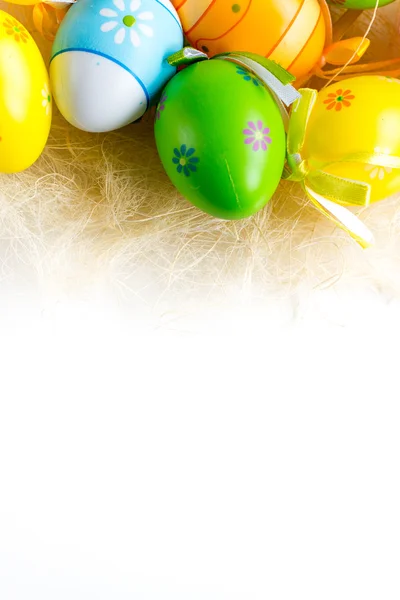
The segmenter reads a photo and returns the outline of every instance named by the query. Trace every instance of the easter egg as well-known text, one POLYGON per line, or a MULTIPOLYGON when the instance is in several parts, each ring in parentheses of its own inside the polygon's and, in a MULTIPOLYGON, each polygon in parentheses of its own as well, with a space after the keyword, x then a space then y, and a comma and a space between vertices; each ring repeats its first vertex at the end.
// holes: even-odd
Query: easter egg
POLYGON ((303 157, 312 168, 323 168, 327 172, 341 177, 371 184, 371 201, 378 201, 400 191, 400 170, 372 164, 367 159, 374 154, 400 157, 400 80, 381 76, 361 76, 335 83, 320 92, 308 123, 303 151, 303 157))
POLYGON ((185 34, 192 46, 207 53, 211 56, 228 51, 247 51, 267 57, 277 62, 296 76, 308 73, 320 59, 326 42, 327 30, 330 26, 328 10, 324 2, 316 0, 172 0, 181 20, 185 34))
POLYGON ((22 25, 14 18, 0 10, 0 172, 9 173, 22 171, 32 165, 41 154, 47 141, 51 124, 51 101, 48 74, 40 52, 33 39, 22 25))
POLYGON ((168 0, 82 0, 78 0, 69 10, 62 22, 55 38, 51 56, 50 75, 54 97, 60 111, 69 122, 80 129, 93 132, 110 131, 129 124, 142 116, 167 82, 177 70, 168 64, 167 57, 183 48, 182 28, 175 10, 168 0))
MULTIPOLYGON (((328 0, 329 3, 333 5, 337 5, 344 8, 362 10, 375 8, 377 3, 376 0, 328 0)), ((379 7, 385 6, 395 1, 396 0, 379 0, 379 7)))
POLYGON ((239 219, 250 216, 264 207, 276 190, 283 170, 285 157, 285 133, 281 113, 272 95, 257 78, 235 64, 221 59, 195 63, 178 74, 167 84, 156 112, 155 134, 158 151, 166 172, 179 191, 193 204, 207 213, 223 219, 239 219))

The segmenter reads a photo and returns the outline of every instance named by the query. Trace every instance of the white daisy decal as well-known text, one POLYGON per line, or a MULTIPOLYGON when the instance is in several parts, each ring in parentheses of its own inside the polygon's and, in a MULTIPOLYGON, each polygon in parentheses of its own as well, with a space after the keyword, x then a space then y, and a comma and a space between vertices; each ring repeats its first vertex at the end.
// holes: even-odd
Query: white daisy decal
POLYGON ((365 171, 369 172, 370 179, 374 179, 378 178, 379 180, 383 180, 386 174, 390 174, 391 173, 393 169, 388 167, 382 167, 374 165, 366 165, 365 167, 365 171))
POLYGON ((141 5, 141 0, 132 0, 127 8, 124 0, 113 0, 113 4, 115 8, 104 8, 100 10, 100 15, 109 19, 109 20, 101 25, 101 32, 109 32, 114 31, 114 42, 121 45, 128 37, 134 47, 139 47, 141 43, 140 33, 147 37, 153 37, 154 31, 146 22, 154 20, 154 14, 149 11, 143 11, 139 12, 141 5))
POLYGON ((42 104, 43 108, 45 108, 46 115, 48 115, 50 111, 51 101, 51 95, 47 84, 45 84, 41 92, 42 96, 42 104))
POLYGON ((386 76, 378 76, 379 79, 387 81, 391 83, 393 83, 400 84, 400 80, 396 77, 386 76))

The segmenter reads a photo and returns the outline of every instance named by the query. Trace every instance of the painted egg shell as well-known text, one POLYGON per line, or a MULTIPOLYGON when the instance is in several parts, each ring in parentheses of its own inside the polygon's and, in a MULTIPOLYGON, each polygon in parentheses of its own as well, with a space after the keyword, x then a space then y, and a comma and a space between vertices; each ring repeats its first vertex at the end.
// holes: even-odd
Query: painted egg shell
POLYGON ((35 4, 35 1, 37 0, 7 0, 10 4, 14 4, 26 6, 35 4))
MULTIPOLYGON (((371 9, 376 7, 376 0, 328 0, 329 3, 333 5, 338 5, 345 8, 362 10, 363 9, 371 9)), ((395 1, 396 0, 379 0, 379 7, 385 6, 395 1)))
POLYGON ((304 150, 304 158, 314 167, 324 167, 325 171, 347 178, 371 184, 371 201, 378 201, 400 191, 400 170, 367 164, 367 156, 374 152, 400 157, 400 80, 378 76, 362 76, 335 83, 320 92, 317 102, 313 109, 307 129, 304 150), (357 162, 346 160, 346 156, 354 158, 357 154, 357 162))
POLYGON ((157 109, 155 131, 157 147, 166 172, 179 191, 190 201, 205 212, 223 219, 238 219, 250 216, 264 207, 276 190, 283 170, 285 155, 285 131, 280 111, 271 94, 258 79, 231 62, 215 59, 190 66, 175 76, 166 87, 157 109))
POLYGON ((183 35, 181 26, 175 10, 168 0, 79 0, 70 9, 62 22, 53 45, 50 72, 53 94, 60 111, 69 122, 80 129, 93 132, 110 131, 129 124, 142 116, 168 80, 177 71, 167 63, 167 57, 183 47, 183 35))
POLYGON ((34 41, 24 27, 15 19, 8 14, 0 10, 0 172, 9 173, 22 171, 32 165, 41 154, 47 141, 51 124, 51 101, 48 74, 40 52, 34 41))
POLYGON ((321 57, 325 45, 326 31, 325 14, 318 0, 172 0, 181 20, 185 34, 192 45, 198 49, 207 52, 210 56, 229 51, 247 51, 271 58, 297 76, 307 74, 321 57))

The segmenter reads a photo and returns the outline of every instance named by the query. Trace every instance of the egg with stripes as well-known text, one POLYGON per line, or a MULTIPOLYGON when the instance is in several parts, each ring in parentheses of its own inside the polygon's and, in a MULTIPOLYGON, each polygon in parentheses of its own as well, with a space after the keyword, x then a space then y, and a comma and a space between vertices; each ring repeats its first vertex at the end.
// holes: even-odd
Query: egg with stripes
POLYGON ((48 74, 41 54, 35 42, 23 25, 10 15, 0 9, 0 173, 13 173, 23 171, 32 165, 38 158, 42 152, 47 141, 51 125, 52 103, 48 74))
POLYGON ((80 129, 91 132, 103 132, 115 130, 139 119, 153 103, 158 100, 159 93, 176 71, 167 61, 167 57, 183 48, 183 32, 177 13, 168 0, 78 0, 70 8, 59 28, 53 45, 50 66, 50 76, 55 101, 61 113, 73 125, 80 129))
POLYGON ((324 0, 172 0, 181 20, 185 34, 191 45, 211 56, 228 51, 246 51, 265 56, 277 62, 296 76, 306 75, 319 61, 330 33, 331 23, 328 9, 324 0))

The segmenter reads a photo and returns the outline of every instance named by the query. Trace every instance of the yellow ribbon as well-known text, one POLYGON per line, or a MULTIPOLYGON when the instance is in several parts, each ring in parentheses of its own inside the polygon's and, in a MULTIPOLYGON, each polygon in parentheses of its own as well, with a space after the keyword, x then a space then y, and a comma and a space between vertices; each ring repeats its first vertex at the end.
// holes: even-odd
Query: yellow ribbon
MULTIPOLYGON (((287 161, 284 173, 283 179, 300 182, 308 197, 316 208, 336 224, 347 232, 364 248, 370 246, 373 242, 373 237, 371 233, 355 215, 342 205, 363 206, 368 206, 370 202, 371 192, 370 184, 333 175, 321 169, 313 169, 303 155, 307 127, 313 108, 318 97, 318 92, 310 89, 302 89, 300 98, 293 106, 289 124, 287 139, 287 161)), ((400 168, 400 157, 376 153, 360 153, 343 157, 342 162, 361 162, 365 164, 373 164, 385 167, 400 168)))

